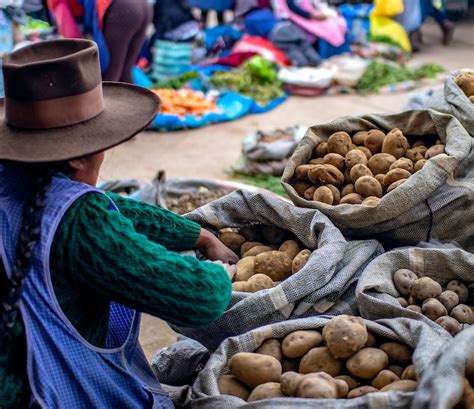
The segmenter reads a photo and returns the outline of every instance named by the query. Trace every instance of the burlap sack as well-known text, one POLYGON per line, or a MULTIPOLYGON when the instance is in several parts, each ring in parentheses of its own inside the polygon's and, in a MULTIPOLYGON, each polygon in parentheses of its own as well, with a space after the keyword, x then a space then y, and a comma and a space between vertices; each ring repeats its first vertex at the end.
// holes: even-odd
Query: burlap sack
POLYGON ((439 112, 450 114, 456 117, 473 138, 474 136, 474 105, 468 98, 455 82, 456 77, 466 70, 457 70, 450 73, 445 82, 444 89, 437 91, 429 100, 425 105, 425 109, 432 109, 439 112))
POLYGON ((362 271, 372 259, 384 251, 377 241, 346 241, 326 216, 315 210, 298 208, 283 200, 266 195, 241 191, 236 191, 185 216, 213 230, 229 227, 240 227, 252 225, 269 225, 278 227, 291 232, 308 248, 314 250, 308 262, 304 268, 274 288, 253 293, 234 292, 230 304, 222 317, 215 322, 203 328, 187 328, 172 326, 175 331, 198 341, 212 351, 227 337, 238 335, 260 326, 290 319, 322 314, 357 313, 355 298, 354 285, 362 271))
POLYGON ((440 352, 434 361, 427 369, 419 384, 412 406, 413 409, 440 409, 453 408, 460 400, 463 392, 464 370, 468 362, 472 363, 474 359, 474 326, 461 332, 448 344, 440 352))
POLYGON ((356 291, 356 295, 361 315, 368 319, 374 319, 404 317, 424 322, 439 334, 448 334, 442 327, 423 315, 402 307, 396 299, 399 295, 393 283, 392 277, 395 271, 405 268, 414 271, 417 275, 430 277, 444 285, 451 280, 457 279, 467 283, 474 282, 474 254, 458 248, 434 247, 427 248, 413 247, 407 247, 388 252, 378 257, 367 266, 359 280, 356 291))
MULTIPOLYGON (((192 387, 192 397, 188 396, 187 408, 223 409, 243 407, 246 403, 239 398, 220 394, 217 382, 221 375, 229 373, 227 362, 236 352, 254 352, 266 339, 275 338, 281 338, 293 331, 305 329, 321 329, 328 320, 328 317, 313 317, 304 319, 288 321, 259 328, 242 335, 226 339, 212 355, 204 368, 200 373, 192 387)), ((418 376, 423 374, 434 357, 439 353, 449 340, 449 336, 439 336, 429 327, 420 322, 404 318, 381 320, 377 322, 366 320, 367 327, 375 334, 403 342, 414 348, 413 362, 416 366, 418 376)), ((323 409, 346 408, 364 408, 377 409, 408 408, 415 393, 383 392, 364 396, 360 398, 347 400, 287 398, 270 399, 247 404, 247 408, 298 408, 302 407, 323 409)))
POLYGON ((474 155, 468 156, 472 150, 473 140, 457 119, 449 115, 441 114, 431 110, 424 111, 410 111, 394 115, 369 115, 358 117, 345 117, 330 123, 310 128, 289 161, 282 178, 283 184, 291 199, 297 206, 317 209, 329 217, 345 236, 353 238, 376 238, 388 248, 406 245, 415 245, 419 242, 437 239, 443 242, 456 241, 468 250, 474 251, 474 230, 470 224, 465 222, 465 215, 474 214, 474 181, 472 164, 474 155), (427 162, 423 169, 413 175, 403 184, 382 198, 377 207, 345 204, 334 206, 300 198, 290 183, 293 179, 295 168, 308 162, 317 144, 327 139, 334 132, 344 130, 352 133, 357 131, 377 128, 386 131, 399 127, 407 135, 419 136, 422 140, 424 135, 437 135, 446 143, 446 154, 439 155, 427 162))

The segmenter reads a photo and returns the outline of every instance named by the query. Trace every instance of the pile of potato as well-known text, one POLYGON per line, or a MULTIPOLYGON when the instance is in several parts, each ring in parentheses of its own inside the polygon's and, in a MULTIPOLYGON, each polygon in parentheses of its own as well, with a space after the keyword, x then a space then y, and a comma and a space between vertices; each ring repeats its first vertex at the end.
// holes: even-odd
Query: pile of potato
POLYGON ((430 138, 418 139, 405 137, 400 129, 396 128, 386 134, 382 131, 377 129, 356 132, 352 137, 346 132, 342 131, 332 134, 326 142, 320 142, 315 149, 314 156, 307 164, 298 166, 295 170, 295 179, 293 186, 299 196, 307 200, 325 203, 330 205, 347 204, 360 204, 370 206, 377 206, 381 197, 385 194, 390 192, 402 184, 414 173, 420 170, 428 160, 445 151, 445 146, 441 140, 432 138, 434 143, 431 147, 427 142, 430 138))
POLYGON ((310 249, 304 249, 295 239, 289 239, 289 234, 281 229, 270 226, 262 226, 261 229, 249 228, 243 228, 239 230, 228 228, 219 231, 218 236, 222 243, 242 257, 237 264, 232 286, 234 291, 247 292, 254 292, 272 288, 303 268, 306 264, 311 254, 310 249))
POLYGON ((344 315, 330 319, 321 332, 314 330, 301 330, 290 333, 281 340, 268 338, 254 353, 240 352, 231 357, 228 363, 230 374, 223 375, 219 378, 218 383, 221 394, 237 396, 250 402, 264 399, 286 397, 340 399, 345 398, 350 399, 381 391, 395 391, 410 392, 416 390, 417 382, 416 370, 412 362, 412 349, 404 344, 376 337, 368 331, 364 321, 360 318, 344 315))
POLYGON ((401 297, 397 298, 401 306, 422 314, 439 324, 449 333, 453 336, 462 330, 474 323, 474 313, 471 306, 465 304, 469 298, 469 289, 467 285, 458 280, 452 280, 443 288, 441 284, 429 277, 418 277, 413 271, 406 269, 399 269, 393 275, 393 281, 395 286, 401 297))
POLYGON ((463 73, 459 75, 454 79, 457 84, 469 99, 471 103, 474 103, 474 71, 469 71, 463 73))

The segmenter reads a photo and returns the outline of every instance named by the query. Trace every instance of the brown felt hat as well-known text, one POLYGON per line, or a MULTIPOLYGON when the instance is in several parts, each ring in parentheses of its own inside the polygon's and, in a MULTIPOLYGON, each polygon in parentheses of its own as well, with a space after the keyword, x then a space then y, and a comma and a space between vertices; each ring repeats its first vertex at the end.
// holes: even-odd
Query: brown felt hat
POLYGON ((99 64, 98 50, 95 43, 87 40, 67 39, 44 42, 25 47, 4 57, 3 67, 5 98, 0 99, 0 160, 32 163, 61 161, 99 152, 117 145, 131 138, 145 128, 159 111, 160 103, 159 97, 149 90, 132 85, 112 82, 102 82, 99 64))

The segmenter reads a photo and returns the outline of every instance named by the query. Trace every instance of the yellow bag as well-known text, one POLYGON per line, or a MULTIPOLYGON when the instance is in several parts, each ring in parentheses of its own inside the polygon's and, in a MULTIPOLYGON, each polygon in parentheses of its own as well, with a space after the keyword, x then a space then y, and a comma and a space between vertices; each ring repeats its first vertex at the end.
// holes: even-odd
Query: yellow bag
POLYGON ((375 6, 373 10, 374 15, 386 17, 391 17, 399 14, 404 11, 404 7, 403 0, 374 0, 374 4, 375 6))
POLYGON ((370 32, 371 36, 376 37, 388 37, 392 41, 400 45, 403 50, 409 53, 411 52, 411 44, 408 36, 406 32, 402 26, 397 22, 389 18, 375 15, 374 13, 371 13, 370 18, 370 32))

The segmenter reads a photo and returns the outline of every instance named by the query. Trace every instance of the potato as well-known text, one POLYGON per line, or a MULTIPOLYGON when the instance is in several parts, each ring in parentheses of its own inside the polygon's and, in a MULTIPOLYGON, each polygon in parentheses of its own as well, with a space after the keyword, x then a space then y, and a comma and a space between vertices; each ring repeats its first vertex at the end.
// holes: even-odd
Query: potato
POLYGON ((397 342, 387 342, 380 345, 380 349, 385 352, 388 356, 391 362, 396 363, 403 364, 407 364, 411 362, 412 352, 411 348, 404 344, 397 342))
POLYGON ((372 386, 378 389, 381 389, 389 384, 400 380, 400 378, 394 373, 389 370, 384 370, 380 371, 377 375, 372 381, 372 386))
POLYGON ((280 381, 281 389, 283 393, 287 396, 295 396, 297 392, 299 385, 304 376, 294 371, 290 371, 282 374, 280 381))
POLYGON ((241 246, 240 253, 242 257, 243 257, 245 253, 246 253, 251 249, 258 246, 263 246, 263 244, 259 242, 249 241, 246 242, 242 244, 244 245, 241 246))
POLYGON ((375 178, 379 183, 384 191, 386 190, 386 187, 384 183, 385 174, 379 174, 374 176, 375 178))
POLYGON ((413 281, 410 286, 409 290, 412 297, 416 300, 422 301, 429 298, 435 298, 441 294, 442 290, 441 285, 432 279, 428 277, 422 277, 413 281))
POLYGON ((238 397, 246 401, 250 393, 246 386, 237 380, 234 376, 230 375, 221 375, 218 380, 218 384, 219 390, 222 395, 229 395, 238 397))
POLYGON ((370 196, 374 196, 380 198, 382 195, 383 191, 382 187, 378 181, 374 177, 370 176, 362 176, 356 180, 355 185, 355 189, 357 193, 366 198, 370 196))
POLYGON ((271 278, 264 274, 256 274, 249 278, 247 282, 248 286, 250 292, 255 292, 267 289, 270 289, 275 287, 275 283, 274 282, 271 278))
POLYGON ((397 300, 403 308, 404 308, 408 307, 408 303, 406 299, 402 297, 398 297, 397 300))
POLYGON ((348 393, 347 398, 350 399, 358 398, 359 397, 364 396, 371 393, 379 392, 379 390, 371 386, 363 386, 352 390, 348 393))
POLYGON ((264 384, 259 385, 253 390, 248 398, 248 402, 252 402, 267 399, 273 398, 286 397, 281 390, 280 384, 276 382, 269 382, 264 384))
POLYGON ((246 240, 243 236, 239 234, 227 229, 222 229, 224 230, 219 231, 218 236, 219 240, 226 246, 236 253, 238 253, 242 245, 246 240))
POLYGON ((402 378, 402 375, 405 369, 406 368, 404 368, 400 366, 394 365, 390 365, 386 368, 389 370, 394 373, 400 378, 402 378))
POLYGON ((372 172, 370 170, 367 166, 360 164, 356 164, 358 165, 353 166, 350 171, 350 176, 352 183, 355 183, 360 177, 365 176, 373 176, 372 172))
POLYGON ((363 348, 368 338, 368 334, 366 326, 362 318, 345 315, 341 315, 331 319, 325 326, 322 333, 323 339, 334 358, 348 358, 358 351, 363 348))
POLYGON ((334 201, 334 196, 332 192, 329 188, 325 186, 321 186, 316 189, 313 195, 313 200, 318 202, 323 203, 330 205, 332 205, 334 201))
POLYGON ((368 337, 366 342, 364 346, 365 347, 374 347, 376 345, 377 341, 375 337, 372 333, 368 332, 368 337))
POLYGON ((403 169, 411 173, 413 173, 414 167, 414 163, 409 159, 403 157, 398 159, 393 163, 391 164, 390 169, 390 170, 397 169, 403 169))
POLYGON ((380 198, 374 196, 370 196, 366 198, 365 198, 361 205, 364 205, 372 207, 377 207, 380 201, 380 198))
POLYGON ((308 176, 311 182, 316 183, 331 184, 336 186, 340 186, 344 181, 344 176, 342 172, 338 169, 332 165, 314 165, 314 167, 308 172, 308 176))
POLYGON ((341 380, 345 381, 347 384, 350 390, 357 388, 360 384, 357 380, 352 377, 348 375, 341 375, 336 377, 333 379, 341 380))
MULTIPOLYGON (((470 96, 469 97, 469 101, 474 104, 474 96, 472 95, 470 96)), ((469 396, 471 397, 471 401, 474 400, 474 395, 472 394, 469 396)), ((472 407, 474 407, 474 402, 472 402, 472 407)))
POLYGON ((316 146, 315 150, 315 154, 317 158, 323 158, 328 152, 328 143, 326 142, 321 142, 316 146))
POLYGON ((276 339, 266 339, 262 344, 262 345, 254 352, 259 354, 271 356, 275 358, 279 361, 282 362, 282 349, 280 341, 276 339))
POLYGON ((387 354, 382 350, 375 348, 364 348, 348 359, 346 363, 346 366, 350 373, 358 377, 365 379, 373 379, 379 372, 387 367, 389 359, 387 354))
POLYGON ((341 373, 342 367, 342 361, 334 358, 327 347, 317 347, 311 349, 305 354, 301 360, 299 370, 300 373, 305 374, 316 372, 325 372, 332 376, 337 376, 341 373))
POLYGON ((401 179, 394 182, 387 188, 387 193, 389 193, 394 190, 401 185, 407 181, 409 179, 401 179))
POLYGON ((412 146, 412 148, 416 148, 420 146, 422 146, 426 147, 426 142, 422 140, 417 140, 419 141, 414 142, 412 146))
POLYGON ((461 325, 456 319, 449 316, 442 316, 435 321, 438 325, 442 326, 451 336, 454 336, 462 330, 462 326, 461 325))
POLYGON ((404 156, 409 148, 409 144, 407 138, 403 134, 401 130, 397 128, 395 128, 388 133, 385 138, 383 142, 382 149, 381 148, 382 153, 387 153, 392 155, 398 159, 404 156))
POLYGON ((345 166, 349 169, 350 169, 357 164, 360 164, 367 165, 368 161, 368 160, 365 154, 361 150, 355 149, 348 152, 345 157, 345 166))
POLYGON ((381 152, 382 147, 384 140, 386 136, 385 135, 382 131, 375 129, 368 131, 366 136, 364 138, 364 146, 369 149, 373 154, 381 152))
POLYGON ((425 158, 425 154, 427 150, 427 146, 417 146, 419 147, 414 147, 411 149, 407 150, 406 155, 406 157, 414 163, 425 158))
POLYGON ((426 159, 422 159, 417 161, 414 166, 414 171, 416 172, 422 169, 427 161, 426 159))
POLYGON ((368 167, 374 175, 385 174, 389 171, 390 167, 397 159, 392 155, 384 153, 380 153, 372 156, 369 160, 367 164, 368 167))
POLYGON ((283 242, 279 248, 279 251, 287 254, 291 257, 290 258, 294 259, 296 256, 301 250, 299 244, 294 240, 288 240, 284 242, 283 242))
POLYGON ((343 184, 346 185, 352 183, 351 179, 350 178, 350 170, 348 169, 346 169, 343 174, 344 178, 344 180, 343 184))
POLYGON ((409 289, 410 285, 419 277, 415 273, 410 270, 406 269, 399 269, 394 273, 393 277, 393 281, 395 286, 397 290, 401 295, 407 297, 410 293, 409 289))
POLYGON ((315 158, 317 159, 312 159, 307 163, 311 165, 316 165, 323 164, 325 163, 323 158, 315 158))
POLYGON ((422 312, 422 310, 420 306, 416 305, 408 305, 410 306, 406 307, 408 309, 421 314, 422 312))
POLYGON ((313 185, 310 184, 310 183, 303 181, 296 181, 293 185, 293 187, 299 196, 302 197, 304 196, 304 192, 313 185))
POLYGON ((293 260, 292 265, 292 274, 294 274, 301 270, 307 263, 311 255, 311 251, 307 249, 303 249, 293 260))
POLYGON ((439 296, 438 299, 444 306, 446 308, 447 312, 450 312, 455 306, 459 304, 459 296, 454 291, 450 290, 445 290, 447 291, 443 291, 439 296))
POLYGON ((438 300, 434 298, 430 298, 423 301, 422 307, 422 311, 425 316, 434 321, 435 321, 439 318, 448 314, 447 310, 442 303, 438 300))
POLYGON ((411 380, 400 380, 402 381, 397 381, 390 384, 381 389, 382 392, 394 391, 403 392, 413 392, 416 390, 417 384, 415 381, 411 380))
POLYGON ((364 146, 358 146, 357 145, 356 150, 363 152, 367 159, 368 161, 372 156, 372 154, 370 150, 364 146))
POLYGON ((339 204, 341 197, 341 195, 338 188, 336 186, 329 184, 324 186, 330 189, 333 195, 333 203, 331 204, 335 205, 339 204))
POLYGON ((430 159, 440 154, 446 153, 445 152, 445 145, 441 144, 437 144, 439 145, 434 145, 429 148, 426 152, 425 155, 425 159, 430 159))
POLYGON ((251 256, 251 257, 247 257, 240 260, 238 262, 236 266, 236 273, 234 277, 234 281, 236 282, 243 281, 247 281, 249 278, 255 274, 254 267, 255 256, 251 256))
POLYGON ((349 194, 354 193, 355 193, 355 188, 353 184, 348 184, 342 189, 341 193, 341 197, 343 197, 349 194))
POLYGON ((251 288, 248 282, 246 281, 240 281, 232 283, 232 291, 243 292, 251 292, 251 288))
POLYGON ((465 303, 468 299, 469 295, 469 291, 466 285, 465 285, 458 280, 453 280, 447 283, 446 289, 449 290, 453 291, 458 295, 460 304, 461 303, 465 303))
POLYGON ((288 237, 288 232, 278 227, 269 225, 263 225, 261 228, 261 232, 262 236, 266 243, 270 245, 279 245, 288 237))
POLYGON ((367 131, 357 131, 352 137, 352 141, 355 145, 359 145, 359 146, 364 144, 364 140, 366 135, 367 135, 367 131))
POLYGON ((305 165, 300 165, 295 168, 295 177, 300 180, 308 180, 308 173, 310 169, 318 165, 314 165, 304 164, 305 165))
POLYGON ((292 258, 286 253, 279 251, 269 251, 257 255, 255 259, 255 273, 260 274, 264 274, 271 278, 274 281, 283 281, 291 275, 292 271, 292 258))
POLYGON ((258 245, 260 246, 255 246, 253 247, 245 253, 244 253, 242 257, 244 258, 249 257, 256 256, 263 253, 274 250, 271 248, 273 247, 262 245, 258 245))
POLYGON ((401 169, 397 168, 397 169, 390 170, 386 175, 384 179, 384 184, 387 188, 387 191, 390 186, 390 185, 395 182, 402 179, 408 179, 411 175, 411 173, 403 169, 401 169))
POLYGON ((473 96, 474 92, 474 73, 470 71, 465 71, 458 75, 455 79, 456 84, 458 85, 467 97, 473 96))
POLYGON ((348 394, 349 388, 346 382, 342 380, 336 380, 326 373, 322 372, 303 377, 298 386, 296 396, 302 398, 312 398, 316 399, 318 398, 335 399, 344 397, 348 394))
POLYGON ((282 368, 284 373, 289 372, 297 372, 299 369, 299 359, 294 359, 288 358, 284 356, 282 362, 282 368))
POLYGON ((364 199, 360 194, 356 193, 352 193, 345 196, 341 199, 340 204, 362 204, 362 203, 364 199))
POLYGON ((303 356, 310 350, 315 347, 319 346, 322 342, 322 335, 318 331, 308 330, 298 330, 300 331, 295 331, 289 334, 283 339, 282 346, 282 350, 284 355, 288 358, 298 358, 303 356))
POLYGON ((311 186, 304 192, 303 197, 307 200, 308 200, 312 201, 314 196, 314 192, 316 191, 316 186, 311 186))
POLYGON ((335 153, 328 153, 324 158, 323 162, 326 164, 332 165, 339 169, 343 173, 346 167, 345 163, 345 159, 342 155, 335 153))
POLYGON ((450 313, 450 316, 456 319, 459 323, 464 324, 471 324, 474 322, 473 318, 473 313, 470 307, 466 305, 462 304, 458 304, 460 305, 455 306, 450 313))
POLYGON ((340 155, 345 156, 350 149, 352 142, 351 138, 347 132, 341 131, 332 134, 328 139, 327 144, 328 142, 328 153, 336 153, 340 155))
POLYGON ((410 380, 417 381, 416 367, 412 364, 405 368, 405 369, 402 374, 401 379, 404 380, 410 380))
POLYGON ((239 352, 230 359, 228 364, 231 374, 237 378, 241 382, 249 387, 254 388, 259 385, 270 382, 279 382, 282 372, 281 363, 273 357, 255 353, 243 352, 239 352))

